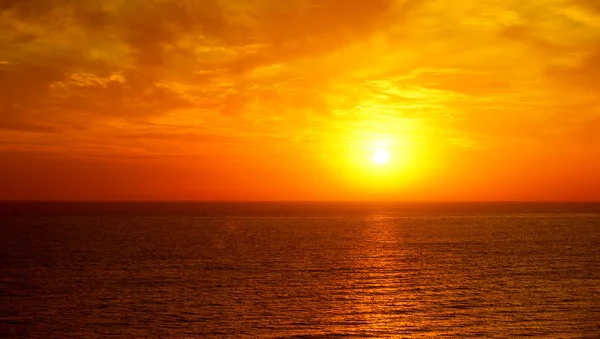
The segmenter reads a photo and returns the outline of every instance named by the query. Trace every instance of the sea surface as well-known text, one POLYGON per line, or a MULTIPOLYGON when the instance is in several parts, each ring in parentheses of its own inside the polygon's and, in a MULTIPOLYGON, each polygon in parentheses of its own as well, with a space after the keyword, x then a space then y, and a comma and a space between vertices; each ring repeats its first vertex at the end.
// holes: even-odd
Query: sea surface
POLYGON ((566 203, 206 203, 191 202, 165 203, 28 203, 0 202, 0 338, 441 338, 600 338, 600 204, 566 203))

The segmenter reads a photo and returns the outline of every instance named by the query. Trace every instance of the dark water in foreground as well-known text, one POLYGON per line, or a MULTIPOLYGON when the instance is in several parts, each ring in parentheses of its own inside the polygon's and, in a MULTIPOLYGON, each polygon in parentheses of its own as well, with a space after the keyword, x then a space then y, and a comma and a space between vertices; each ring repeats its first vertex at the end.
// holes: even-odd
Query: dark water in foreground
POLYGON ((0 337, 30 338, 157 337, 170 338, 197 337, 299 338, 344 337, 354 338, 487 337, 600 338, 600 204, 378 204, 160 203, 84 204, 0 203, 0 337))

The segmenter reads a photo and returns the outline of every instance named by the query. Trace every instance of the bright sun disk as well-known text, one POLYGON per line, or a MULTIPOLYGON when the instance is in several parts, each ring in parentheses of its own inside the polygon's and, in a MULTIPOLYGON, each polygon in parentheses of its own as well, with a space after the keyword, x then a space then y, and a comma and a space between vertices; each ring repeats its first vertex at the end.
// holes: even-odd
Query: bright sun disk
POLYGON ((383 149, 379 149, 374 152, 374 153, 372 157, 373 162, 374 162, 379 165, 383 165, 389 162, 390 158, 390 154, 387 150, 383 149))

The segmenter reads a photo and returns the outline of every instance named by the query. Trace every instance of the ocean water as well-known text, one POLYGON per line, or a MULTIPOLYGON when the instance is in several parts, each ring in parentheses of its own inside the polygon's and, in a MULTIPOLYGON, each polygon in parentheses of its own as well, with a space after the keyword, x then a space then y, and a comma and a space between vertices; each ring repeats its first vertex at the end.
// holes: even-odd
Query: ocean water
POLYGON ((479 337, 600 338, 600 204, 446 203, 433 204, 315 203, 180 203, 0 203, 0 337, 13 338, 342 338, 456 338, 479 337))

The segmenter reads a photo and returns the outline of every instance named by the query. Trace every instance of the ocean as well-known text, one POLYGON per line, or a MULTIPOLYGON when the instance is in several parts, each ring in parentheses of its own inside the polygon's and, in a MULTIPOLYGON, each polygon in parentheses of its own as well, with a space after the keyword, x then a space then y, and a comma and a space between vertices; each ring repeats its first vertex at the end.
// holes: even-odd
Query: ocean
POLYGON ((0 202, 0 337, 7 338, 468 338, 534 337, 539 338, 600 338, 600 203, 240 203, 174 202, 84 203, 0 202))

